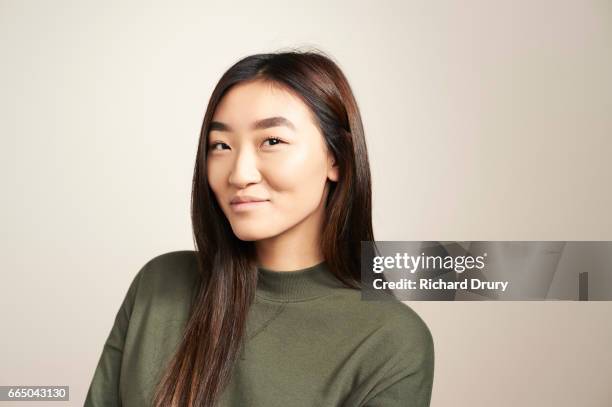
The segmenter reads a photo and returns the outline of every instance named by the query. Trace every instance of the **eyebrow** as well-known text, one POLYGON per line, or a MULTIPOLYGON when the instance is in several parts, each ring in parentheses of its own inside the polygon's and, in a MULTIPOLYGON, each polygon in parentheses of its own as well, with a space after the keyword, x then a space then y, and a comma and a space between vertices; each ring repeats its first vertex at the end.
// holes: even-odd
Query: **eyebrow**
MULTIPOLYGON (((284 126, 289 128, 295 131, 295 125, 289 120, 281 116, 275 116, 258 120, 253 123, 251 127, 252 130, 257 130, 266 129, 272 127, 284 126)), ((210 124, 209 131, 225 131, 230 132, 234 130, 227 124, 220 122, 216 121, 212 121, 210 124)))

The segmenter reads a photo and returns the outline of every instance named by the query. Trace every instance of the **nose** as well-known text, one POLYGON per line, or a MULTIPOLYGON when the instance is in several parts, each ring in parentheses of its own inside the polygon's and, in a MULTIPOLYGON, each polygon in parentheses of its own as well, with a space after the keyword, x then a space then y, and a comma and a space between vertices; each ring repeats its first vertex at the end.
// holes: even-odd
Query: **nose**
POLYGON ((238 188, 243 188, 252 183, 260 182, 261 178, 261 173, 259 172, 257 158, 256 156, 248 147, 239 149, 232 167, 228 182, 238 188))

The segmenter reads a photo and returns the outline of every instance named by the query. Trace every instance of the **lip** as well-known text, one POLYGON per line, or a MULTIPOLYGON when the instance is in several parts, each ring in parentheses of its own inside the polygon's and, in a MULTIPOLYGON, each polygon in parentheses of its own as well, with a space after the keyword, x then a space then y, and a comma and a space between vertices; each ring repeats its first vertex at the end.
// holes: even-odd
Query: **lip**
POLYGON ((260 198, 256 196, 250 195, 241 195, 239 196, 237 195, 232 198, 230 204, 233 204, 247 202, 256 202, 267 201, 267 199, 260 198))
POLYGON ((267 200, 258 200, 260 201, 238 202, 229 204, 231 208, 236 212, 241 212, 259 208, 265 205, 270 202, 267 200))

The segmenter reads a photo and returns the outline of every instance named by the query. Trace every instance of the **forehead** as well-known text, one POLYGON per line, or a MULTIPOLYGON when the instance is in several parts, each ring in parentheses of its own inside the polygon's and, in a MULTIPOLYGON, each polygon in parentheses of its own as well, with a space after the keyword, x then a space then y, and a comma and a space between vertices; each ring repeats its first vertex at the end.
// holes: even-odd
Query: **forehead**
POLYGON ((213 120, 223 122, 237 129, 247 129, 254 121, 264 118, 278 116, 285 117, 294 123, 297 128, 313 124, 311 111, 305 103, 297 96, 278 84, 256 80, 235 85, 223 96, 217 107, 213 116, 213 120))

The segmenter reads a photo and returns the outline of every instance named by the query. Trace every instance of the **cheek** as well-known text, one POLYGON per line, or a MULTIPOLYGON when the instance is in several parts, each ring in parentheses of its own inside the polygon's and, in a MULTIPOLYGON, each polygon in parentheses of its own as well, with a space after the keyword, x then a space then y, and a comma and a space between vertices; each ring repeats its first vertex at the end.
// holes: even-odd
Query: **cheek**
POLYGON ((217 195, 222 192, 222 187, 224 184, 224 180, 225 174, 224 176, 223 170, 218 164, 214 163, 209 163, 207 166, 207 175, 208 183, 213 192, 217 195))
POLYGON ((320 157, 301 151, 278 160, 270 165, 267 172, 268 176, 266 177, 272 189, 280 193, 291 194, 292 197, 298 197, 307 202, 294 202, 294 204, 306 203, 319 198, 317 195, 322 191, 325 174, 325 162, 320 159, 320 157))

